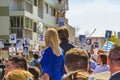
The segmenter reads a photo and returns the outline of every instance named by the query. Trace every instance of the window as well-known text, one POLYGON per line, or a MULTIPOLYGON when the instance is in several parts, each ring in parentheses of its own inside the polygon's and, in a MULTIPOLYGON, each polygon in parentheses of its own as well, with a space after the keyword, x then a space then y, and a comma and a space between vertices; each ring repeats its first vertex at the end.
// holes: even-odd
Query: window
POLYGON ((15 22, 17 22, 17 18, 15 17, 13 17, 13 21, 14 21, 13 27, 17 27, 17 23, 15 22))
POLYGON ((22 29, 11 29, 11 33, 16 33, 17 38, 22 38, 23 34, 23 33, 22 29))
POLYGON ((36 32, 37 32, 37 24, 38 23, 34 22, 34 26, 33 31, 36 32))
POLYGON ((32 19, 31 19, 27 17, 25 19, 25 27, 31 29, 32 29, 32 19))
POLYGON ((11 16, 10 19, 10 27, 23 27, 23 23, 24 19, 23 21, 23 16, 11 16))
POLYGON ((53 16, 56 16, 56 11, 57 10, 53 9, 53 16))
POLYGON ((10 17, 10 27, 13 27, 14 23, 14 18, 12 17, 10 17))
POLYGON ((16 22, 17 20, 16 25, 16 27, 20 27, 21 23, 20 25, 20 17, 16 17, 16 22))
POLYGON ((17 32, 16 29, 11 29, 11 33, 16 33, 17 32))
POLYGON ((48 13, 48 5, 49 4, 45 3, 46 9, 46 13, 48 13))
POLYGON ((55 16, 56 14, 56 10, 55 9, 51 7, 51 16, 55 16))
POLYGON ((22 29, 17 29, 17 38, 22 38, 23 34, 23 33, 22 29))
POLYGON ((34 0, 34 5, 37 6, 37 0, 34 0))
POLYGON ((25 37, 28 38, 32 40, 32 31, 28 30, 25 30, 25 37))
POLYGON ((68 0, 66 0, 66 4, 68 4, 68 0))
POLYGON ((21 18, 21 22, 19 23, 21 23, 21 27, 25 26, 24 25, 24 22, 23 24, 24 20, 22 16, 21 18))

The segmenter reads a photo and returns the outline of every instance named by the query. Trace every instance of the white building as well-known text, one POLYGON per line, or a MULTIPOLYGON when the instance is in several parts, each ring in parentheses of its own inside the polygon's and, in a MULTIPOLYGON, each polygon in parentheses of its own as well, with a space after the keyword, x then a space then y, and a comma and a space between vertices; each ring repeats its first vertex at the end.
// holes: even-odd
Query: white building
MULTIPOLYGON (((17 37, 17 39, 21 39, 24 40, 24 38, 29 38, 31 44, 30 49, 32 49, 32 44, 37 43, 41 43, 39 44, 44 45, 44 41, 42 42, 38 42, 38 34, 44 34, 47 28, 49 27, 53 27, 57 29, 58 27, 56 19, 56 12, 64 8, 66 10, 68 10, 68 0, 0 0, 0 39, 4 39, 5 44, 9 46, 9 36, 11 33, 15 33, 17 37)), ((65 24, 68 25, 68 20, 64 17, 65 24)), ((2 53, 7 53, 3 51, 2 51, 2 53)))
MULTIPOLYGON (((22 39, 25 38, 29 38, 31 41, 31 43, 39 42, 38 41, 37 35, 40 33, 44 34, 44 33, 48 27, 53 27, 57 28, 58 27, 56 23, 56 12, 59 10, 64 8, 64 9, 68 10, 68 0, 0 0, 0 39, 4 39, 6 41, 4 42, 9 42, 9 34, 14 33, 16 33, 17 37, 22 39)), ((65 19, 66 21, 66 18, 65 19)))

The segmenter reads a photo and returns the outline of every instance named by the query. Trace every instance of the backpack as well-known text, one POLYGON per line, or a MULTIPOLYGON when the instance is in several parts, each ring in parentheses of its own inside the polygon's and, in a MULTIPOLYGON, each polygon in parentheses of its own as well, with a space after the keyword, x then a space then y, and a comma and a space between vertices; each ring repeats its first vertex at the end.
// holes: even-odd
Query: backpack
POLYGON ((40 71, 40 76, 43 74, 42 69, 42 68, 39 62, 37 63, 34 59, 34 66, 37 67, 40 71))

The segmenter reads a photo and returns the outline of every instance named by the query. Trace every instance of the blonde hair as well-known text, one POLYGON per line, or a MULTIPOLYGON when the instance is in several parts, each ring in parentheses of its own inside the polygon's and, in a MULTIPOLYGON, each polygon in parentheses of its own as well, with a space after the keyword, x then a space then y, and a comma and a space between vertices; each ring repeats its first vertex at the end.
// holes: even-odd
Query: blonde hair
POLYGON ((60 54, 59 40, 57 31, 53 28, 48 28, 45 34, 45 41, 46 47, 49 47, 49 45, 52 49, 55 55, 59 56, 60 54))
POLYGON ((32 78, 34 78, 32 74, 30 72, 23 70, 12 70, 14 71, 10 71, 6 76, 5 80, 29 80, 30 79, 31 80, 35 80, 32 78))
POLYGON ((75 71, 68 74, 65 74, 62 78, 62 80, 88 80, 89 74, 87 72, 81 71, 75 71))

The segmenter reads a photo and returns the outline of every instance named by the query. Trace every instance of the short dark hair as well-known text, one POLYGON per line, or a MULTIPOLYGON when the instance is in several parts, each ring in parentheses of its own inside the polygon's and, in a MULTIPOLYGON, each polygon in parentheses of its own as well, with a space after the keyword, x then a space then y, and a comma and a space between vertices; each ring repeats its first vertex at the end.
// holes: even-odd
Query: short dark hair
POLYGON ((72 48, 74 49, 70 49, 70 50, 66 52, 65 57, 65 64, 69 69, 71 71, 80 70, 87 71, 88 65, 89 59, 88 61, 88 56, 87 52, 82 49, 78 48, 72 48))
POLYGON ((108 59, 109 57, 111 63, 112 64, 116 66, 120 66, 120 45, 118 44, 114 44, 116 45, 113 45, 109 53, 108 59))
POLYGON ((34 59, 38 59, 39 57, 39 55, 37 54, 35 54, 33 55, 34 59))
POLYGON ((29 72, 33 75, 35 79, 38 79, 40 75, 40 71, 37 67, 33 66, 29 66, 28 69, 29 72))
POLYGON ((58 32, 59 39, 62 41, 68 41, 69 33, 67 27, 63 26, 59 28, 58 29, 57 33, 58 32))
POLYGON ((12 63, 16 68, 20 68, 26 70, 27 70, 27 61, 24 57, 20 56, 16 56, 18 55, 9 57, 8 61, 12 61, 12 63))

